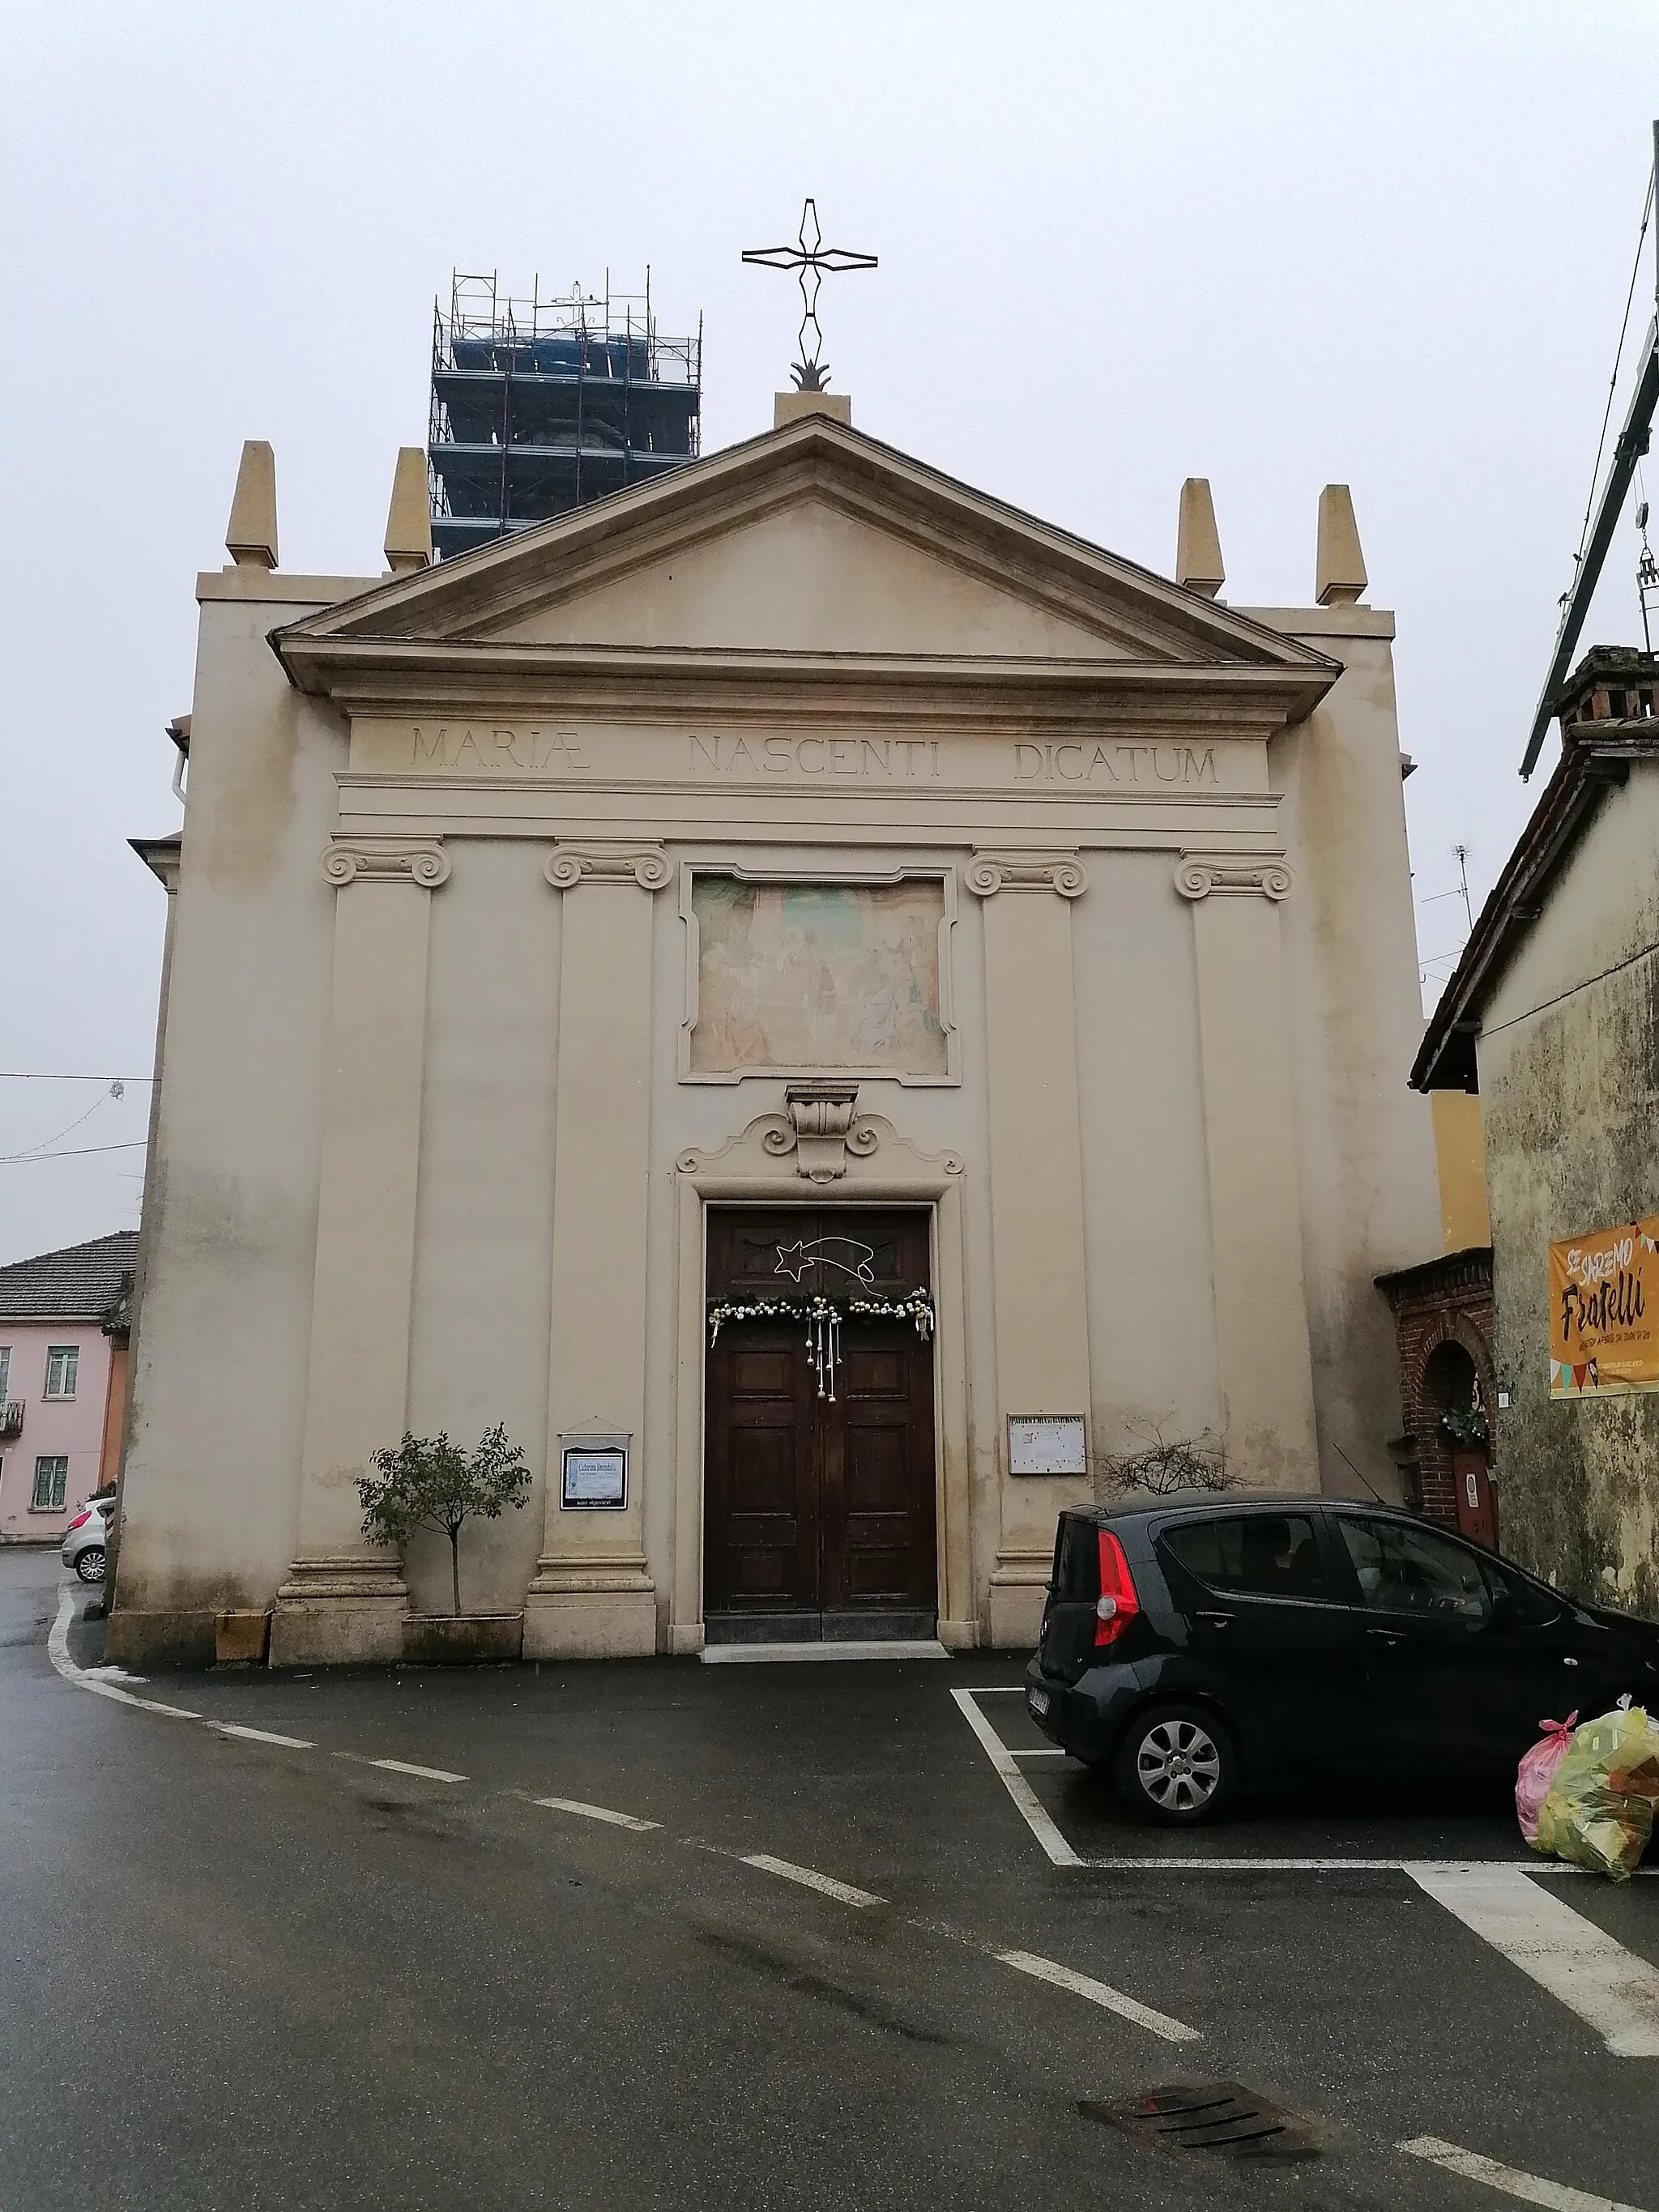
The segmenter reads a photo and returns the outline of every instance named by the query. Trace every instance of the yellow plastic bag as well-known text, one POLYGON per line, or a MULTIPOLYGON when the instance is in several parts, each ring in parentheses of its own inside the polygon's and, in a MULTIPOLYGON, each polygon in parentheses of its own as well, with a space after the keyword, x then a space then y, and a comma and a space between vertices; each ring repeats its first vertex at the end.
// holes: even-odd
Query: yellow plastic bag
POLYGON ((1548 1793, 1539 1809, 1534 1848, 1620 1881, 1627 1880, 1639 1862, 1650 1836, 1659 1796, 1659 1728, 1641 1706, 1623 1705, 1577 1728, 1570 1747, 1555 1769, 1548 1793))

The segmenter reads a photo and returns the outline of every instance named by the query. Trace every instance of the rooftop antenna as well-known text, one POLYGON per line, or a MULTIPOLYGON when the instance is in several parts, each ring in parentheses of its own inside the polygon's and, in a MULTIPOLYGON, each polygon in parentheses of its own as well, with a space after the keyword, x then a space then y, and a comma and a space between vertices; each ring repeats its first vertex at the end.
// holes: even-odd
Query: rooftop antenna
MULTIPOLYGON (((1539 700, 1520 770, 1523 781, 1529 780, 1553 715, 1559 687, 1568 672, 1637 465, 1648 450, 1656 404, 1659 400, 1659 227, 1656 226, 1656 313, 1650 324, 1627 415, 1615 443, 1607 477, 1592 526, 1588 511, 1572 583, 1563 600, 1563 612, 1554 653, 1539 700)), ((1593 477, 1598 472, 1640 265, 1641 251, 1659 185, 1659 119, 1653 125, 1655 161, 1644 200, 1636 258, 1593 477)))
POLYGON ((830 365, 820 358, 823 337, 817 314, 818 291, 823 274, 878 267, 878 257, 849 250, 824 247, 813 198, 805 200, 798 245, 743 251, 744 263, 797 270, 804 309, 799 336, 800 360, 791 365, 791 374, 798 391, 826 390, 830 365))

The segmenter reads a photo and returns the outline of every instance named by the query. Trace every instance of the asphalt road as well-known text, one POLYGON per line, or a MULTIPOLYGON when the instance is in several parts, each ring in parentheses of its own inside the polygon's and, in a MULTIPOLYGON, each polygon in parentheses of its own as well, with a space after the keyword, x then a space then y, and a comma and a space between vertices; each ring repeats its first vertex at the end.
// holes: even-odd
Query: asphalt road
MULTIPOLYGON (((1172 1865, 1179 1858, 1520 1862, 1519 1841, 1502 1806, 1344 1802, 1253 1808, 1199 1844, 1126 1823, 1095 1778, 1062 1761, 1020 1762, 1041 1806, 1076 1856, 1143 1863, 1054 1865, 951 1692, 974 1690, 1000 1742, 1030 1752, 1010 1660, 713 1668, 686 1662, 276 1676, 237 1669, 123 1686, 191 1719, 97 1695, 54 1669, 46 1650, 61 1583, 55 1554, 5 1550, 0 1577, 0 2212, 264 2208, 836 2208, 1303 2207, 1500 2207, 1513 2197, 1394 2147, 1430 2136, 1589 2196, 1659 2212, 1659 2057, 1616 2057, 1588 2021, 1395 1868, 1172 1865), (1272 2165, 1142 2146, 1109 2118, 1154 2084, 1236 2081, 1308 2120, 1312 2157, 1272 2165), (618 1826, 546 1798, 656 1825, 618 1826)), ((1614 1890, 1571 1877, 1532 1882, 1641 1960, 1659 1963, 1659 1880, 1614 1890)), ((95 1664, 98 1631, 74 1627, 65 1666, 95 1664)))

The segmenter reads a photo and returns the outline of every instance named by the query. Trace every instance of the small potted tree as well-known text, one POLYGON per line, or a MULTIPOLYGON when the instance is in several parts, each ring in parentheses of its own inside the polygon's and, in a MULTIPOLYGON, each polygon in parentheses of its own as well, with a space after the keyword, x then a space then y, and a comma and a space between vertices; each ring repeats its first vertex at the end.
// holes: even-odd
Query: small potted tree
POLYGON ((473 1663, 516 1659, 521 1652, 523 1612, 461 1613, 459 1551, 461 1530, 470 1518, 497 1519, 507 1507, 523 1509, 532 1481, 521 1448, 507 1444, 503 1425, 497 1424, 471 1452, 452 1443, 445 1431, 428 1439, 406 1432, 398 1446, 373 1454, 374 1474, 357 1481, 366 1538, 402 1550, 418 1530, 447 1536, 451 1549, 452 1614, 410 1614, 404 1621, 404 1657, 416 1663, 473 1663))

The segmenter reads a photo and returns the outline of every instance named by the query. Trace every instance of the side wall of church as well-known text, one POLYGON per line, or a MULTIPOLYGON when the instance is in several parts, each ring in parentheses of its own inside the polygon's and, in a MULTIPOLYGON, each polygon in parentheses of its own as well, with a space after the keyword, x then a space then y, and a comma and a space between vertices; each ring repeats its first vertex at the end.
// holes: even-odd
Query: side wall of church
POLYGON ((166 1072, 147 1194, 147 1278, 134 1352, 131 1437, 123 1478, 123 1522, 112 1656, 210 1657, 215 1611, 267 1606, 294 1553, 300 1441, 304 1421, 335 896, 317 868, 338 805, 333 771, 345 757, 344 718, 293 690, 266 642, 269 630, 355 587, 238 573, 204 578, 186 818, 169 978, 166 1072))
POLYGON ((1401 1429, 1392 1319, 1374 1278, 1438 1252, 1440 1231, 1430 1108, 1404 1081, 1422 1029, 1392 657, 1393 616, 1367 608, 1337 605, 1328 610, 1261 611, 1258 617, 1344 663, 1345 673, 1312 714, 1274 739, 1269 759, 1297 883, 1281 910, 1291 1007, 1304 1266, 1322 1488, 1332 1494, 1400 1496, 1398 1473, 1385 1448, 1401 1429))

